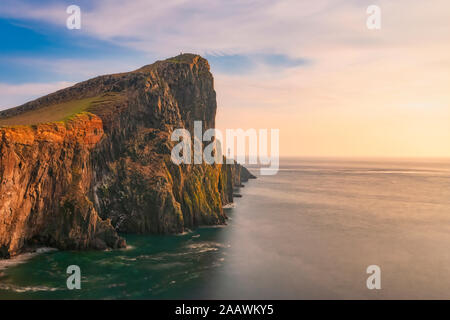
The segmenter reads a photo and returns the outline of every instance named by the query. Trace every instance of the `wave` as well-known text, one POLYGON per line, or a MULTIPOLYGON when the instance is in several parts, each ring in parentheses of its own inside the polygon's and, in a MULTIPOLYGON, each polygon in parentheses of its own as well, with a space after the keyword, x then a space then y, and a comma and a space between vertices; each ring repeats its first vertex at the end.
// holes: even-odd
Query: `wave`
POLYGON ((32 258, 40 254, 57 251, 57 249, 56 248, 44 247, 40 247, 42 248, 38 248, 33 252, 31 252, 20 254, 9 259, 4 259, 0 260, 0 271, 10 267, 22 264, 28 261, 32 258))
POLYGON ((44 253, 53 252, 58 251, 58 249, 50 247, 44 247, 36 249, 35 253, 39 254, 44 253))
POLYGON ((12 285, 4 284, 0 284, 0 290, 11 291, 18 292, 16 293, 35 292, 40 292, 44 291, 49 292, 53 292, 61 289, 59 288, 43 286, 29 286, 23 287, 12 285))

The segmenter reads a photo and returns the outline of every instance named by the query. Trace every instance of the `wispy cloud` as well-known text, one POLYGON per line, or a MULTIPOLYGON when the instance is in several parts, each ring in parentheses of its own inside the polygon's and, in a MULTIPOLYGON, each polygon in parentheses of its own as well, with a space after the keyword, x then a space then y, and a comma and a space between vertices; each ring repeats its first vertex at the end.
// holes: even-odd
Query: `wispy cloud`
POLYGON ((16 106, 26 101, 32 100, 39 97, 70 86, 74 84, 70 82, 57 82, 55 83, 30 83, 18 84, 14 85, 12 84, 0 83, 0 93, 1 101, 0 110, 2 110, 16 106))
POLYGON ((280 54, 251 54, 247 55, 231 54, 232 55, 224 54, 206 54, 205 57, 213 67, 214 71, 217 72, 227 74, 237 74, 242 75, 251 72, 257 72, 262 69, 270 69, 274 72, 279 72, 280 69, 311 65, 312 61, 310 59, 302 58, 291 58, 288 56, 280 54))
MULTIPOLYGON (((294 58, 299 58, 307 56, 318 48, 338 48, 343 46, 355 49, 372 45, 387 47, 398 45, 415 45, 417 38, 427 41, 444 41, 442 36, 448 34, 449 28, 447 21, 448 15, 445 9, 449 6, 447 0, 435 0, 432 6, 423 6, 423 2, 418 0, 376 1, 383 9, 383 32, 370 34, 365 25, 366 14, 365 9, 373 2, 362 0, 318 0, 314 1, 282 0, 278 1, 266 0, 175 0, 162 1, 142 0, 127 1, 114 0, 98 0, 82 8, 82 32, 92 35, 100 39, 107 40, 147 52, 165 56, 184 51, 194 51, 202 54, 213 51, 225 52, 229 54, 250 54, 254 53, 281 54, 294 58)), ((64 27, 67 15, 64 6, 56 2, 47 2, 15 1, 3 0, 4 4, 0 8, 0 16, 35 19, 64 27)))
POLYGON ((85 80, 99 75, 106 74, 125 72, 137 69, 142 66, 149 63, 148 59, 143 58, 130 60, 121 60, 109 58, 107 59, 84 59, 81 57, 78 59, 64 58, 46 59, 42 57, 38 58, 28 57, 10 57, 2 59, 4 61, 25 67, 33 68, 62 77, 69 78, 74 81, 85 80))

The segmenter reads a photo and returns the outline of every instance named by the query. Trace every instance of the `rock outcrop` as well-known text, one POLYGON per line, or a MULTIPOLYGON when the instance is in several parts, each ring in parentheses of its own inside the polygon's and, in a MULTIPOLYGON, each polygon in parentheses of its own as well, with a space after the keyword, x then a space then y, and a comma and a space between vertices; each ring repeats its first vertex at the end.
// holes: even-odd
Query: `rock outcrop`
POLYGON ((30 117, 52 106, 88 100, 92 102, 86 109, 60 121, 47 123, 41 120, 31 125, 0 127, 0 257, 8 257, 38 246, 48 246, 64 249, 100 249, 125 247, 125 241, 117 233, 178 233, 202 225, 224 224, 227 219, 222 206, 233 201, 233 188, 252 176, 245 168, 237 164, 233 165, 176 165, 169 159, 174 142, 170 141, 171 134, 175 128, 186 128, 192 132, 194 121, 202 120, 204 129, 215 128, 216 98, 208 62, 197 55, 186 54, 150 65, 132 72, 98 77, 59 91, 16 108, 0 112, 0 119, 10 119, 25 114, 30 117))

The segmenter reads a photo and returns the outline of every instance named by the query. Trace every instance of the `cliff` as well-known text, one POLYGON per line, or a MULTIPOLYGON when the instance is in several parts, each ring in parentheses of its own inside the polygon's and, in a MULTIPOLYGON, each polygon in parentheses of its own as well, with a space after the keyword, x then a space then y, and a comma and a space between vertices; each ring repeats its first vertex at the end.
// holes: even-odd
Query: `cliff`
POLYGON ((205 130, 214 127, 217 104, 212 78, 207 61, 198 55, 186 54, 149 65, 132 72, 97 77, 15 108, 0 112, 0 257, 7 257, 40 246, 49 246, 61 249, 99 249, 124 247, 127 243, 116 233, 178 233, 202 225, 224 224, 227 219, 222 206, 233 201, 233 188, 253 176, 241 165, 174 165, 169 157, 174 144, 169 137, 175 128, 186 128, 192 131, 194 121, 201 120, 205 130))

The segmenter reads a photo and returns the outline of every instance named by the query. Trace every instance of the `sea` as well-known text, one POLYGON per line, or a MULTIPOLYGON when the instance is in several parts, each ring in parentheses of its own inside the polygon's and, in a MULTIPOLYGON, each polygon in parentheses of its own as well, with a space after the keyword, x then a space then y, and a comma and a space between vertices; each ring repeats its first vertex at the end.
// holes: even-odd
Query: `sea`
POLYGON ((277 175, 261 176, 257 168, 250 168, 257 177, 238 190, 243 198, 236 198, 234 204, 225 210, 229 218, 227 226, 203 227, 178 235, 165 236, 145 235, 124 235, 128 244, 127 249, 102 251, 59 251, 44 247, 38 252, 0 261, 0 299, 450 299, 450 159, 337 159, 283 158, 277 175), (67 286, 67 268, 72 265, 79 266, 81 274, 81 289, 69 290, 67 286), (369 266, 378 266, 379 288, 368 288, 367 281, 373 274, 366 272, 369 266))

